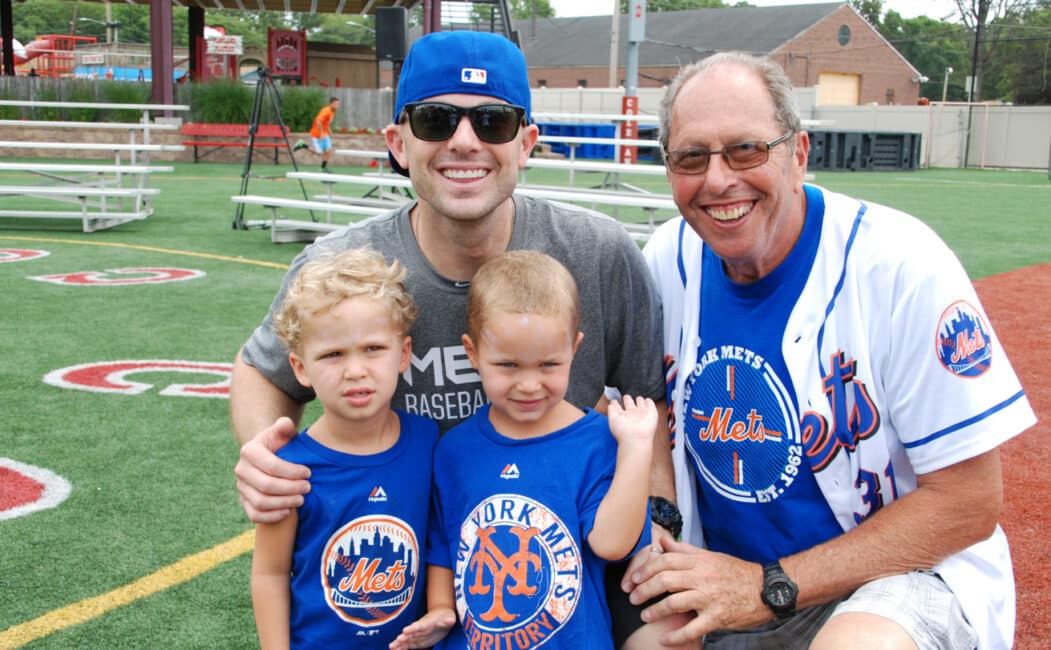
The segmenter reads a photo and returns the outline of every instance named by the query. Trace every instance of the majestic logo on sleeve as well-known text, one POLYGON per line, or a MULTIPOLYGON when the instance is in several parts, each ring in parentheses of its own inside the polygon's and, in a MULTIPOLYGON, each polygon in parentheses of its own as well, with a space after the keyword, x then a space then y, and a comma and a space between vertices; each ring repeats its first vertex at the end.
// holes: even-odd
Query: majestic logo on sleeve
POLYGON ((419 544, 412 528, 399 518, 387 515, 369 515, 351 521, 331 536, 324 548, 321 565, 321 577, 326 603, 344 621, 370 628, 382 625, 400 615, 412 600, 419 568, 419 544))
POLYGON ((582 571, 580 550, 570 531, 557 515, 538 502, 519 495, 503 494, 489 497, 478 505, 462 524, 454 578, 458 613, 470 648, 514 648, 523 650, 540 647, 553 637, 572 616, 580 597, 582 571))
POLYGON ((948 307, 943 313, 939 322, 936 338, 936 352, 943 366, 954 375, 964 378, 974 378, 982 375, 990 368, 992 361, 992 348, 988 330, 979 311, 965 301, 957 301, 948 307))
POLYGON ((759 355, 746 348, 728 345, 710 349, 700 356, 684 387, 684 421, 681 425, 701 479, 723 497, 740 502, 767 502, 777 499, 794 481, 803 458, 799 422, 792 399, 771 366, 759 355))

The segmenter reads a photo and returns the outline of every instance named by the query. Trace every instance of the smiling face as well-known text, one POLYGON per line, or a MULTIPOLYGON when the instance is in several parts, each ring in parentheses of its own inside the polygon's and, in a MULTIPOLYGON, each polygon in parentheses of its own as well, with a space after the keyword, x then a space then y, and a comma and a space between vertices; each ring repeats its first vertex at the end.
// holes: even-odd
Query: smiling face
POLYGON ((551 432, 565 426, 564 398, 567 391, 572 361, 583 334, 574 330, 570 314, 544 315, 491 310, 486 313, 485 322, 475 340, 466 334, 462 338, 470 361, 480 375, 484 390, 491 403, 490 419, 496 430, 513 437, 528 437, 551 432))
MULTIPOLYGON (((515 139, 503 144, 489 144, 478 138, 468 118, 464 117, 451 137, 443 142, 429 142, 415 138, 406 120, 386 130, 387 146, 399 164, 410 171, 410 177, 423 209, 457 220, 476 220, 490 215, 511 196, 517 183, 518 172, 526 163, 538 136, 537 125, 521 126, 515 139)), ((445 94, 425 100, 447 103, 463 107, 506 102, 490 97, 466 94, 445 94)))
MULTIPOLYGON (((768 162, 752 169, 732 171, 720 155, 712 156, 707 172, 697 175, 667 174, 674 200, 688 223, 724 262, 728 275, 737 282, 752 282, 770 273, 790 252, 801 232, 805 214, 803 188, 809 144, 806 132, 800 132, 770 150, 768 162)), ((698 74, 682 87, 671 110, 667 150, 694 147, 716 149, 747 141, 774 141, 786 131, 776 120, 773 100, 757 74, 740 64, 722 64, 698 74)))
POLYGON ((385 421, 400 373, 406 370, 410 361, 411 339, 400 332, 392 322, 390 305, 385 301, 365 296, 354 296, 343 300, 331 308, 303 319, 301 342, 296 351, 289 355, 292 367, 299 382, 314 389, 325 413, 315 426, 332 432, 361 430, 383 425, 385 421))

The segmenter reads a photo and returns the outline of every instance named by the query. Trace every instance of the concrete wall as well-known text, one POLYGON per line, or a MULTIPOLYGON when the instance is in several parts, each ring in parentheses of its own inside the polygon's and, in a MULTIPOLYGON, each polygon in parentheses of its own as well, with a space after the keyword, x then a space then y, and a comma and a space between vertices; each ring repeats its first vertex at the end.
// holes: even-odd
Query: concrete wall
POLYGON ((811 118, 829 122, 824 130, 848 130, 921 133, 921 167, 964 167, 964 150, 967 150, 967 167, 982 167, 1044 169, 1048 167, 1048 149, 1051 142, 1051 106, 1022 107, 995 105, 977 105, 973 107, 960 103, 935 103, 929 106, 894 107, 878 106, 836 107, 815 106, 811 118), (971 139, 967 149, 968 118, 971 123, 971 139))

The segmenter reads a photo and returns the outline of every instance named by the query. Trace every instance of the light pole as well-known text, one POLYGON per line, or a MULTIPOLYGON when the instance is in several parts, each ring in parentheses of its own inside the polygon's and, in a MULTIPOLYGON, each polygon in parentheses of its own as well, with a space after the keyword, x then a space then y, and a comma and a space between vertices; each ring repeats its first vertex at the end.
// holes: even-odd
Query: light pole
POLYGON ((945 71, 943 85, 942 103, 944 103, 947 98, 947 88, 950 75, 952 74, 954 70, 951 66, 946 66, 945 71))
POLYGON ((122 25, 120 21, 112 22, 102 21, 87 17, 79 17, 78 21, 98 24, 104 26, 106 29, 106 43, 119 43, 119 29, 122 25))

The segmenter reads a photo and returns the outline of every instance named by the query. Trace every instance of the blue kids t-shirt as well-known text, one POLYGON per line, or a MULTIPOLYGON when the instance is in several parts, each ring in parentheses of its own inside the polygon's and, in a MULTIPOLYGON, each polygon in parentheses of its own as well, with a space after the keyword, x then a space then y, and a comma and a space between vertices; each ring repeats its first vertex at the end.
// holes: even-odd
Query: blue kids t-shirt
MULTIPOLYGON (((587 543, 601 499, 606 495, 614 472, 617 446, 604 415, 590 410, 570 426, 534 439, 511 439, 497 432, 489 422, 489 405, 441 437, 435 452, 434 512, 432 517, 428 563, 448 568, 453 572, 459 622, 438 648, 486 647, 594 649, 613 648, 610 616, 605 599, 603 577, 606 561, 594 555, 587 543)), ((649 517, 636 545, 636 550, 650 543, 649 517)))
POLYGON ((435 421, 396 410, 401 426, 399 440, 389 449, 373 455, 349 455, 321 445, 305 430, 277 452, 279 457, 311 468, 311 489, 300 506, 292 564, 290 626, 292 648, 345 647, 384 650, 403 628, 421 616, 425 606, 424 561, 433 450, 439 433, 435 421))

